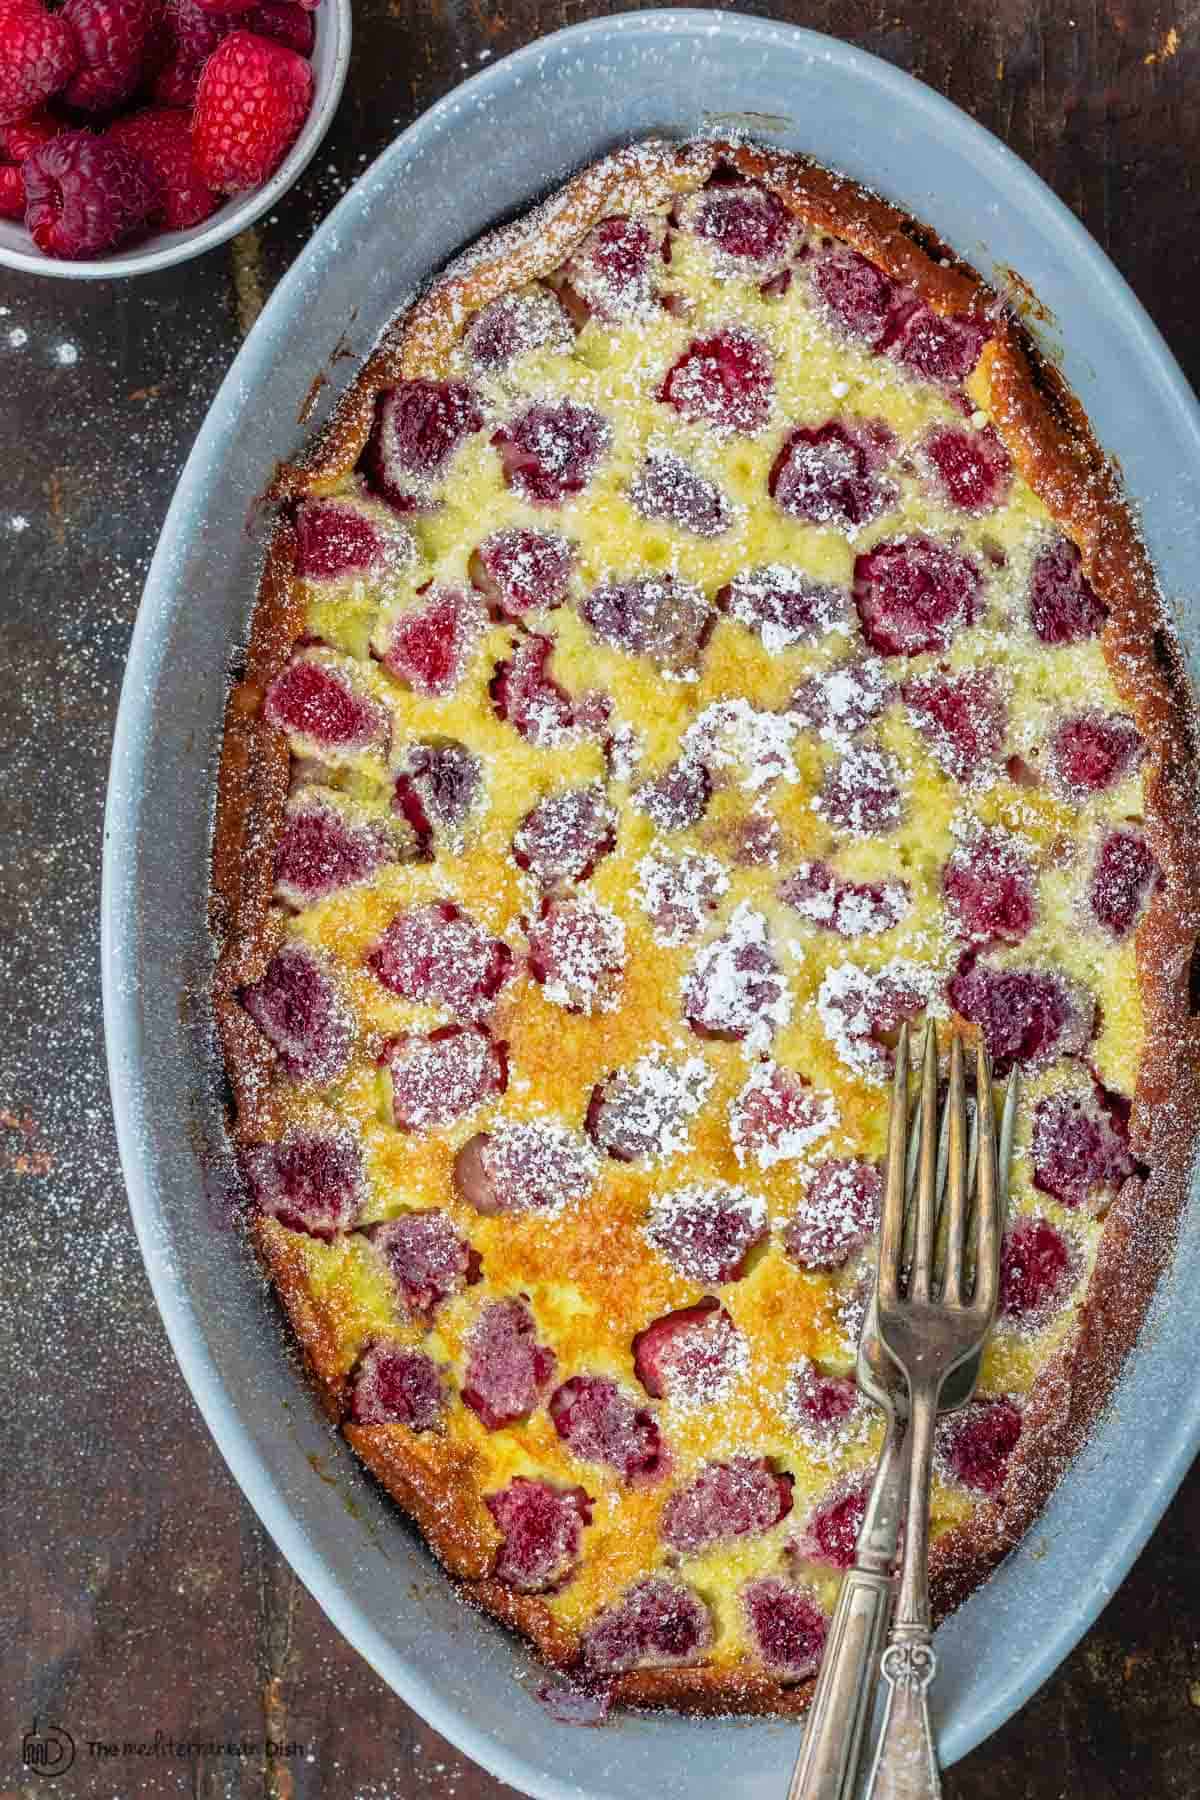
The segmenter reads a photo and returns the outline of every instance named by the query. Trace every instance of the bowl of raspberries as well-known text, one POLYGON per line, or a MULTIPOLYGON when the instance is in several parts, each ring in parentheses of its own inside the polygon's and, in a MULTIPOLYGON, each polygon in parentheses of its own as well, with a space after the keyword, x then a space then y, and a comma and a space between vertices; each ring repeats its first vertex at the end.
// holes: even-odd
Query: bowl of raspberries
POLYGON ((76 278, 117 277, 166 267, 212 248, 252 223, 298 178, 327 130, 344 85, 351 35, 351 0, 61 0, 0 0, 0 264, 76 278))

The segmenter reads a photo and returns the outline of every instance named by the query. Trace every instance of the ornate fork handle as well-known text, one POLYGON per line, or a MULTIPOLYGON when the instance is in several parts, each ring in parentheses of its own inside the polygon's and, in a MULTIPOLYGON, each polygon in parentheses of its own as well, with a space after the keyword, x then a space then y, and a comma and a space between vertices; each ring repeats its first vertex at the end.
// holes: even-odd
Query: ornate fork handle
POLYGON ((788 1792, 788 1800, 850 1800, 857 1789, 862 1740, 874 1707, 876 1684, 895 1591, 891 1570, 895 1558, 903 1497, 905 1420, 889 1412, 885 1438, 859 1536, 854 1565, 845 1574, 808 1715, 800 1753, 788 1792))
POLYGON ((900 1591, 889 1643, 881 1659, 881 1671, 888 1688, 882 1727, 866 1789, 866 1800, 940 1800, 942 1789, 928 1708, 928 1690, 936 1673, 937 1661, 932 1645, 927 1583, 929 1492, 938 1384, 925 1381, 913 1384, 911 1399, 909 1490, 900 1591))

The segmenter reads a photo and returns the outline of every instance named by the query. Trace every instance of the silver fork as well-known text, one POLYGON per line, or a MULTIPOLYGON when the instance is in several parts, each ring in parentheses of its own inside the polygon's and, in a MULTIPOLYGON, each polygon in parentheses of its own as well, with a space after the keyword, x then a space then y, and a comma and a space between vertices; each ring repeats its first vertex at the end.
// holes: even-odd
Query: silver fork
MULTIPOLYGON (((885 1434, 856 1545, 855 1559, 843 1580, 804 1729, 800 1751, 788 1792, 788 1800, 849 1800, 856 1794, 864 1735, 874 1707, 879 1670, 895 1592, 893 1573, 904 1507, 905 1445, 908 1411, 906 1378, 879 1341, 874 1291, 860 1333, 856 1369, 856 1385, 885 1415, 885 1434)), ((940 1412, 955 1411, 972 1397, 979 1370, 981 1350, 956 1367, 947 1378, 940 1397, 940 1412)), ((1001 1217, 1006 1209, 1008 1170, 1015 1127, 1016 1077, 1010 1079, 1001 1126, 998 1168, 1001 1217)), ((916 1186, 919 1131, 911 1134, 906 1161, 906 1194, 910 1204, 916 1186)), ((939 1141, 938 1164, 939 1191, 945 1182, 949 1145, 944 1128, 939 1141)), ((977 1156, 978 1113, 973 1121, 970 1166, 977 1156)))
POLYGON ((946 1229, 944 1255, 938 1268, 937 1039, 932 1020, 926 1028, 920 1103, 920 1149, 910 1268, 904 1269, 909 1045, 907 1028, 902 1029, 896 1055, 876 1299, 878 1336, 905 1377, 909 1404, 909 1477, 900 1586, 889 1642, 879 1665, 889 1688, 879 1741, 865 1791, 867 1800, 938 1800, 941 1785, 928 1711, 928 1689, 936 1672, 928 1598, 928 1528, 934 1430, 942 1387, 960 1366, 979 1356, 997 1304, 1000 1225, 991 1069, 982 1043, 977 1052, 978 1149, 975 1210, 970 1216, 962 1046, 957 1034, 952 1040, 947 1111, 946 1229), (976 1241, 972 1258, 968 1241, 973 1223, 976 1241))

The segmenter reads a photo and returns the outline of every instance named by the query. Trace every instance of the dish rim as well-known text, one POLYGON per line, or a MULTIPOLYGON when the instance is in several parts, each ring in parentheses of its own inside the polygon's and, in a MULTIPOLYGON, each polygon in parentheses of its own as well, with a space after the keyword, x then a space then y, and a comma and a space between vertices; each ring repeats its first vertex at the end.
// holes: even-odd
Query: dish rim
MULTIPOLYGON (((157 1242, 158 1210, 141 1170, 132 1078, 123 1053, 135 1026, 129 998, 138 970, 125 967, 119 934, 121 850, 134 845, 129 816, 122 815, 124 764, 136 767, 146 746, 152 694, 148 681, 156 630, 168 615, 170 564, 195 512, 194 493, 205 482, 214 445, 233 419, 261 334, 255 327, 218 390, 176 488, 151 565, 130 648, 114 739, 106 813, 101 935, 106 1044, 122 1168, 147 1272, 175 1355, 217 1445, 262 1523, 331 1620, 391 1688, 476 1761, 527 1793, 577 1800, 580 1791, 509 1751, 442 1700, 438 1687, 414 1670, 373 1626, 307 1540, 269 1465, 255 1448, 197 1330, 157 1242)), ((306 266, 341 229, 361 184, 460 109, 464 98, 495 83, 499 72, 525 75, 552 44, 646 29, 709 35, 733 28, 766 44, 784 37, 818 61, 836 62, 908 111, 948 123, 1004 184, 1020 183, 1023 204, 1037 208, 1048 229, 1119 315, 1122 333, 1134 333, 1200 462, 1200 407, 1161 335, 1119 272, 1082 225, 1033 170, 969 115, 907 73, 837 38, 750 15, 684 8, 644 11, 582 22, 528 43, 454 87, 401 133, 350 189, 279 284, 262 315, 264 330, 303 284, 306 266)), ((1153 1473, 1123 1530, 1107 1534, 1093 1593, 1040 1640, 1040 1652, 974 1715, 969 1731, 950 1721, 941 1745, 947 1764, 965 1754, 1015 1712, 1059 1665, 1132 1565, 1200 1445, 1200 1405, 1162 1435, 1153 1473)))

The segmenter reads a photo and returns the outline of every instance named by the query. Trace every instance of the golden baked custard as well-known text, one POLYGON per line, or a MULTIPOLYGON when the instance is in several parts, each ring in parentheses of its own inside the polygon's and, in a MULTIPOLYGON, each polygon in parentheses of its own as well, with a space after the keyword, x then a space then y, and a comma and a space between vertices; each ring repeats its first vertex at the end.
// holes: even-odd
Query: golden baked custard
POLYGON ((880 1192, 891 1046, 900 1023, 928 1009, 1023 1071, 1023 1102, 997 1323, 973 1404, 942 1424, 934 1504, 935 1586, 945 1607, 976 1583, 1028 1524, 1096 1409, 1138 1324, 1178 1203, 1196 1106, 1187 982, 1195 911, 1190 851, 1173 837, 1191 711, 1143 549, 1080 412, 994 296, 923 229, 824 169, 745 145, 640 146, 586 172, 529 222, 484 242, 398 321, 315 447, 276 484, 281 506, 244 672, 230 699, 216 838, 217 999, 253 1232, 330 1410, 471 1596, 609 1698, 683 1706, 789 1711, 804 1704, 881 1435, 851 1376, 880 1192))

